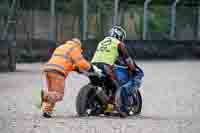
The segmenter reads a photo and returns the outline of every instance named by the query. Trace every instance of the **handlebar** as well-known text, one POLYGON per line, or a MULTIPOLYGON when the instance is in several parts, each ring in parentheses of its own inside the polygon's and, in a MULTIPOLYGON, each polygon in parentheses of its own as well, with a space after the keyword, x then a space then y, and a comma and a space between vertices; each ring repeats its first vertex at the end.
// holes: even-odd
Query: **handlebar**
POLYGON ((90 77, 91 76, 102 77, 103 75, 102 70, 97 67, 98 66, 92 65, 93 71, 92 72, 90 71, 91 72, 86 71, 82 72, 84 75, 90 77))
MULTIPOLYGON (((93 69, 93 71, 92 72, 84 71, 83 70, 82 74, 88 77, 95 76, 100 78, 101 77, 105 74, 102 73, 102 70, 97 67, 98 66, 92 65, 93 69)), ((128 69, 128 67, 126 66, 116 65, 115 63, 114 67, 117 68, 128 69)))

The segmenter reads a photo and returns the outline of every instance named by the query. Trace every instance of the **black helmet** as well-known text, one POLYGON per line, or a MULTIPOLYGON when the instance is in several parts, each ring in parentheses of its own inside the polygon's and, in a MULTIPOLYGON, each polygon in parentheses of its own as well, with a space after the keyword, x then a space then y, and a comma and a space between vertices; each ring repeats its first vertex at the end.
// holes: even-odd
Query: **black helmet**
POLYGON ((126 33, 124 29, 119 26, 114 26, 109 30, 108 35, 109 36, 116 38, 121 41, 123 41, 126 37, 126 33))

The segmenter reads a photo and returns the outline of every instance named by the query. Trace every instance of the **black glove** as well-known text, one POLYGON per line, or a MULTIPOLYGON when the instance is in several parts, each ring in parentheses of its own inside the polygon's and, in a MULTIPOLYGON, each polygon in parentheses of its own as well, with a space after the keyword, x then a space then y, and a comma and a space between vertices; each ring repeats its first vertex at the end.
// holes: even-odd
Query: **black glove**
POLYGON ((78 65, 77 67, 76 65, 74 68, 74 72, 75 71, 79 73, 82 73, 79 69, 78 65))

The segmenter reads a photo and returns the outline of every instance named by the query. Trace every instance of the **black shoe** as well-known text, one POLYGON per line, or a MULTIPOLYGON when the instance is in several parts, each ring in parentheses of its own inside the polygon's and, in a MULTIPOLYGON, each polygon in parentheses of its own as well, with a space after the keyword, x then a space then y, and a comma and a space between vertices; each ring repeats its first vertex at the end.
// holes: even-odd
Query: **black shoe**
POLYGON ((120 117, 122 118, 126 118, 128 115, 128 113, 124 111, 123 111, 119 108, 116 109, 119 114, 120 117))
POLYGON ((119 114, 121 118, 126 118, 128 115, 126 112, 120 111, 119 110, 119 114))
POLYGON ((51 118, 52 116, 51 115, 52 113, 47 112, 43 112, 43 117, 47 118, 51 118))

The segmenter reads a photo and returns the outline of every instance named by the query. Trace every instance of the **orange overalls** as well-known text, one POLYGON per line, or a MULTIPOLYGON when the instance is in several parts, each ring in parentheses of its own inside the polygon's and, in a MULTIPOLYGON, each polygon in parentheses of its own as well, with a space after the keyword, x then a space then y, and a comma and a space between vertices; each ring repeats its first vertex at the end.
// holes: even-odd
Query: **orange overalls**
POLYGON ((79 68, 80 71, 86 71, 90 69, 90 65, 84 58, 81 53, 83 51, 80 47, 80 45, 73 41, 67 41, 65 44, 61 45, 57 48, 55 50, 50 60, 44 66, 42 72, 43 82, 42 101, 42 111, 45 112, 52 112, 56 102, 60 101, 63 99, 64 93, 65 83, 65 79, 69 73, 75 69, 75 66, 79 68))

